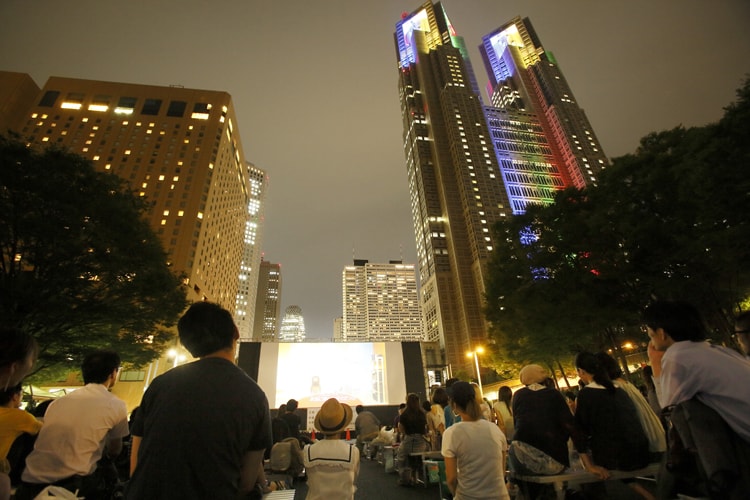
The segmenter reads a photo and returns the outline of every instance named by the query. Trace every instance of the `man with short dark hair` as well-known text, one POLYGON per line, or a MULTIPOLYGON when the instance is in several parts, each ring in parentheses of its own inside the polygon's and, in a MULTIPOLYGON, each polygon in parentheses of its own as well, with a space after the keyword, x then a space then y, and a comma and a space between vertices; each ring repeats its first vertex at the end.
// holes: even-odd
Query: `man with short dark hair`
POLYGON ((172 369, 154 379, 144 395, 132 427, 131 477, 126 494, 129 499, 160 499, 173 498, 201 500, 210 498, 225 499, 238 498, 254 489, 261 466, 264 450, 272 445, 270 417, 266 396, 257 384, 234 363, 239 334, 230 313, 217 304, 200 302, 192 305, 178 322, 179 338, 184 347, 199 360, 172 369))
POLYGON ((716 411, 739 436, 750 444, 750 363, 736 351, 706 342, 705 329, 700 315, 695 307, 685 302, 658 301, 651 304, 644 311, 643 318, 650 339, 648 353, 652 366, 657 395, 662 409, 694 398, 716 411))
POLYGON ((289 399, 286 404, 285 414, 279 415, 279 418, 286 423, 289 431, 289 436, 297 439, 301 441, 300 426, 301 428, 301 419, 296 413, 298 406, 298 401, 294 399, 289 399))
POLYGON ((102 486, 101 478, 97 472, 97 463, 103 455, 111 459, 116 458, 121 451, 123 438, 128 434, 127 409, 125 403, 109 392, 116 382, 120 365, 120 357, 115 351, 101 350, 87 354, 81 366, 85 386, 52 402, 45 413, 44 422, 33 449, 26 460, 26 468, 22 475, 23 484, 15 498, 20 499, 32 498, 47 485, 56 484, 72 491, 79 489, 79 494, 90 500, 109 497, 111 490, 102 486))

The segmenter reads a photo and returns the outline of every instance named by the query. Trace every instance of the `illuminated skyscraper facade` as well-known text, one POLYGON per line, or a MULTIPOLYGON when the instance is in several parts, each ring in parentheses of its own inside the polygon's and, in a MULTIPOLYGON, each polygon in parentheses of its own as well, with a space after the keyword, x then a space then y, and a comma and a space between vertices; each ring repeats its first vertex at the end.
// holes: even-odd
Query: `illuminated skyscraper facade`
POLYGON ((261 245, 263 229, 265 198, 268 181, 265 172, 252 164, 248 163, 249 193, 249 200, 247 209, 248 217, 245 227, 243 256, 240 269, 235 311, 235 319, 240 335, 240 340, 251 340, 258 337, 262 337, 263 333, 254 334, 256 304, 259 282, 259 270, 262 256, 261 245))
POLYGON ((261 260, 259 267, 259 271, 253 333, 253 341, 273 342, 278 340, 280 321, 282 282, 281 268, 280 264, 261 260))
POLYGON ((366 260, 355 260, 353 266, 346 266, 342 274, 343 310, 341 340, 366 342, 373 341, 421 341, 423 337, 423 329, 420 313, 415 270, 414 266, 404 264, 400 261, 392 261, 387 264, 370 263, 366 260))
POLYGON ((90 159, 98 170, 115 173, 128 182, 130 188, 150 202, 149 222, 162 241, 176 275, 184 275, 189 300, 211 300, 234 312, 250 197, 250 170, 244 157, 231 96, 224 92, 53 77, 48 80, 31 107, 18 122, 17 131, 28 143, 57 145, 90 159))
POLYGON ((301 342, 305 340, 306 336, 304 320, 302 313, 302 309, 296 305, 286 307, 284 316, 282 320, 279 337, 279 341, 284 342, 301 342))
POLYGON ((483 103, 463 38, 457 35, 440 3, 426 2, 413 13, 403 15, 394 35, 399 68, 399 91, 403 123, 403 137, 420 275, 420 299, 427 342, 424 355, 428 366, 440 361, 472 373, 472 365, 465 353, 486 342, 489 330, 482 313, 487 260, 495 245, 491 229, 496 221, 523 212, 528 203, 549 203, 555 191, 568 186, 583 186, 592 181, 606 160, 553 59, 544 51, 528 21, 517 19, 484 38, 483 56, 491 73, 491 107, 483 103), (587 152, 600 154, 590 156, 578 149, 588 140, 587 152))

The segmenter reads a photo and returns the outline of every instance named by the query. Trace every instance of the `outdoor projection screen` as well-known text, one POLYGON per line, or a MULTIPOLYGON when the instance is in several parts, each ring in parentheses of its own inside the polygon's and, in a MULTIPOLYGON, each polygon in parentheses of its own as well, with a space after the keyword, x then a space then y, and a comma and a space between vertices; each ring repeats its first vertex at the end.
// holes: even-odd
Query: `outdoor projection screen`
MULTIPOLYGON (((275 408, 293 398, 299 401, 299 408, 319 408, 326 399, 334 397, 353 406, 358 404, 369 405, 396 405, 406 400, 406 379, 402 344, 397 342, 376 342, 372 343, 243 343, 240 348, 239 365, 256 380, 267 396, 271 407, 275 408)), ((421 358, 414 361, 421 366, 421 358)))

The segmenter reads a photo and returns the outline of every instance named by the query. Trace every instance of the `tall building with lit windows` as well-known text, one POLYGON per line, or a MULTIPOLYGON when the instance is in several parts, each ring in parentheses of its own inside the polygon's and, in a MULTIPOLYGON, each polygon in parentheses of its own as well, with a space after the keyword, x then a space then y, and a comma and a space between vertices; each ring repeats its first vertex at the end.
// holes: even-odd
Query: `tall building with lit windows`
POLYGON ((175 273, 183 276, 191 301, 206 300, 216 302, 233 312, 235 309, 241 260, 243 255, 251 192, 252 168, 245 160, 231 97, 227 92, 51 77, 16 126, 21 138, 32 144, 57 145, 92 160, 98 170, 114 173, 126 180, 130 187, 151 204, 149 219, 151 226, 161 239, 175 273))
POLYGON ((528 19, 517 18, 484 37, 481 52, 490 77, 488 104, 483 101, 463 38, 457 34, 441 4, 428 1, 412 13, 403 15, 394 32, 407 174, 411 198, 420 280, 420 300, 426 339, 424 354, 427 368, 443 364, 472 373, 474 369, 465 354, 488 341, 488 328, 483 313, 487 261, 497 242, 493 241, 492 226, 499 220, 523 212, 529 203, 550 203, 555 191, 570 186, 584 186, 595 181, 596 175, 607 161, 583 112, 577 105, 554 58, 543 48, 528 19))
POLYGON ((301 342, 305 340, 306 334, 304 320, 301 307, 294 305, 290 305, 285 309, 285 313, 281 324, 279 336, 279 341, 284 342, 301 342))
POLYGON ((241 340, 251 340, 263 334, 255 335, 253 330, 255 325, 256 303, 259 281, 259 269, 262 257, 261 246, 264 218, 265 198, 268 182, 266 173, 252 164, 248 163, 249 185, 248 217, 245 225, 244 242, 244 248, 239 275, 239 279, 235 310, 235 322, 238 328, 241 340))
POLYGON ((259 267, 259 271, 254 320, 253 336, 252 340, 258 342, 273 342, 278 340, 280 321, 282 282, 281 268, 280 264, 261 260, 259 267))
POLYGON ((416 274, 414 265, 403 264, 400 260, 387 263, 371 263, 366 260, 355 259, 352 266, 346 266, 342 274, 342 290, 343 314, 340 340, 365 342, 378 341, 420 341, 424 338, 417 291, 416 274))

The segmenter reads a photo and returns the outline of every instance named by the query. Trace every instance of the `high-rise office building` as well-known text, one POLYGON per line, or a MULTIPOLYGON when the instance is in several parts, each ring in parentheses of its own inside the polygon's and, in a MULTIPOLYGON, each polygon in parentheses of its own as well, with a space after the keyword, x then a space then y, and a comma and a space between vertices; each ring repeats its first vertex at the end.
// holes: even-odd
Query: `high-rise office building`
POLYGON ((280 321, 282 283, 281 268, 280 264, 261 260, 259 271, 253 333, 252 341, 273 342, 278 340, 280 321))
MULTIPOLYGON (((251 194, 252 167, 245 160, 231 97, 227 92, 51 77, 23 111, 16 109, 15 130, 28 144, 57 145, 91 160, 98 170, 116 174, 127 182, 129 187, 150 203, 148 221, 161 240, 175 274, 183 276, 189 301, 209 300, 220 304, 231 312, 235 310, 241 262, 246 247, 245 238, 251 194)), ((143 368, 123 373, 115 391, 132 407, 138 404, 144 388, 157 374, 182 362, 188 355, 178 344, 160 359, 143 368)), ((24 90, 30 87, 16 78, 24 90)), ((6 102, 6 96, 1 94, 0 101, 6 102)))
POLYGON ((302 313, 302 309, 296 305, 290 305, 285 309, 285 313, 281 325, 279 336, 279 341, 284 342, 301 342, 305 340, 306 336, 304 320, 302 313))
POLYGON ((418 298, 415 269, 413 265, 406 265, 399 261, 391 261, 385 264, 356 259, 352 266, 346 266, 342 274, 343 314, 341 340, 366 342, 375 341, 420 341, 424 338, 418 298))
POLYGON ((240 340, 250 340, 262 337, 263 333, 254 334, 257 292, 258 294, 260 265, 262 257, 261 246, 263 230, 265 198, 268 182, 266 173, 252 164, 248 164, 249 181, 250 185, 248 208, 248 218, 245 225, 244 248, 240 270, 235 312, 235 319, 240 335, 240 340))
POLYGON ((6 135, 9 130, 15 130, 17 124, 24 116, 26 112, 33 104, 38 95, 40 90, 29 74, 4 71, 0 71, 0 134, 6 135))
POLYGON ((528 203, 550 203, 555 190, 591 183, 607 161, 582 111, 578 106, 553 57, 542 47, 528 20, 516 19, 485 37, 481 50, 490 76, 490 106, 483 102, 463 38, 457 35, 441 4, 428 1, 410 14, 404 14, 396 25, 395 40, 398 63, 404 144, 418 259, 422 315, 426 332, 425 359, 428 366, 441 362, 473 373, 471 362, 465 354, 488 340, 488 328, 483 313, 487 258, 498 243, 493 241, 492 226, 499 220, 524 211, 528 203))
POLYGON ((17 125, 17 131, 26 142, 64 147, 91 160, 98 170, 114 173, 126 180, 131 188, 151 204, 149 219, 151 226, 161 239, 175 273, 184 275, 190 301, 211 300, 234 312, 250 198, 250 169, 244 157, 231 97, 225 92, 51 77, 17 125))

